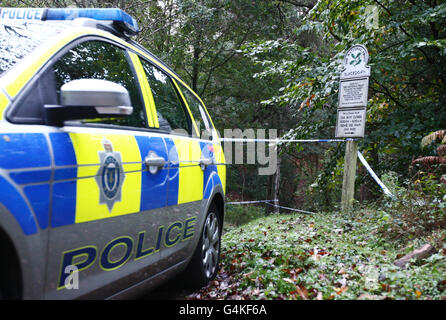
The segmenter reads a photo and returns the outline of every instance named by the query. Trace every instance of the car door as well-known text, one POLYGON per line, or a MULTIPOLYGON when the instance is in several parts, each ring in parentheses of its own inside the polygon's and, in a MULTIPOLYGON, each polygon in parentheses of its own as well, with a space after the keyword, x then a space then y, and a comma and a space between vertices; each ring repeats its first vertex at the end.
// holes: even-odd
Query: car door
POLYGON ((162 271, 159 261, 160 252, 160 222, 167 203, 168 168, 163 162, 167 163, 167 149, 163 138, 149 130, 154 127, 152 112, 138 80, 140 76, 133 63, 134 54, 113 43, 96 39, 87 40, 83 39, 59 55, 51 67, 54 72, 56 90, 69 81, 79 79, 103 79, 123 85, 129 92, 134 111, 130 117, 65 122, 64 126, 51 133, 50 138, 54 159, 54 171, 52 191, 51 222, 47 276, 47 298, 84 296, 103 297, 117 292, 162 271), (78 270, 78 286, 73 289, 71 284, 67 287, 73 270, 78 270), (153 166, 146 166, 147 161, 153 166), (159 161, 153 163, 149 159, 159 161))
POLYGON ((224 162, 224 155, 221 145, 218 140, 218 135, 208 114, 202 102, 199 97, 183 84, 178 82, 175 82, 181 95, 192 115, 199 133, 201 155, 200 159, 202 168, 204 174, 203 179, 203 198, 208 200, 215 185, 221 185, 224 193, 226 174, 226 168, 224 162))
POLYGON ((169 74, 158 65, 145 59, 141 59, 142 64, 150 89, 158 120, 160 132, 162 132, 169 156, 169 163, 167 205, 166 214, 163 220, 166 228, 164 235, 164 245, 161 252, 162 264, 167 267, 180 263, 188 257, 193 249, 194 241, 190 241, 196 233, 199 225, 198 219, 201 208, 201 201, 203 197, 203 171, 200 166, 201 151, 199 141, 197 137, 197 130, 189 111, 183 100, 175 82, 169 74))

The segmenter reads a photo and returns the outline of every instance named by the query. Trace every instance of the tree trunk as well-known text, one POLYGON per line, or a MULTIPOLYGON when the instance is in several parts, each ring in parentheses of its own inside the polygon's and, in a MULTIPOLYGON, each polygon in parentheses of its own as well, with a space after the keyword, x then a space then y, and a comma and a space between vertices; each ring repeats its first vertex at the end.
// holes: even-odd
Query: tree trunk
MULTIPOLYGON (((274 173, 273 186, 273 193, 274 191, 273 197, 274 203, 275 205, 279 205, 280 182, 280 168, 281 158, 278 154, 277 161, 277 169, 275 175, 274 173)), ((273 212, 275 213, 279 213, 279 208, 275 206, 273 212)))
MULTIPOLYGON (((271 200, 273 197, 273 177, 274 176, 270 175, 268 177, 267 190, 266 200, 271 200)), ((265 213, 268 214, 272 212, 273 212, 273 207, 267 204, 265 204, 265 213)))
POLYGON ((193 55, 192 72, 192 80, 191 78, 192 86, 192 90, 196 92, 198 92, 198 88, 199 68, 199 58, 201 53, 201 49, 199 47, 195 46, 194 47, 193 55))
POLYGON ((413 259, 419 260, 424 259, 428 257, 437 252, 436 248, 429 244, 427 244, 422 247, 413 251, 394 262, 395 265, 399 267, 403 268, 413 259))
MULTIPOLYGON (((279 151, 279 147, 277 144, 275 147, 275 152, 277 152, 277 167, 273 180, 273 195, 274 205, 279 205, 280 183, 281 173, 280 169, 281 159, 279 151)), ((276 113, 276 116, 274 117, 275 127, 277 129, 277 133, 278 137, 281 137, 282 114, 283 110, 279 107, 276 113)), ((279 213, 279 210, 280 211, 278 207, 274 207, 273 213, 279 213)))

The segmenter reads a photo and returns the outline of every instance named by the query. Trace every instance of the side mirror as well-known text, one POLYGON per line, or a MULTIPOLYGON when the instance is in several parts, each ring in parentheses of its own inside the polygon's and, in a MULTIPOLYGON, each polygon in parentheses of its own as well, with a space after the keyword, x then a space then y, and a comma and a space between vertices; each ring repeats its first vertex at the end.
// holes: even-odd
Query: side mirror
POLYGON ((104 80, 96 79, 81 79, 71 81, 63 85, 60 89, 61 105, 45 105, 45 111, 48 125, 62 126, 64 121, 71 120, 89 119, 126 116, 131 115, 133 111, 129 94, 126 88, 116 83, 104 80))

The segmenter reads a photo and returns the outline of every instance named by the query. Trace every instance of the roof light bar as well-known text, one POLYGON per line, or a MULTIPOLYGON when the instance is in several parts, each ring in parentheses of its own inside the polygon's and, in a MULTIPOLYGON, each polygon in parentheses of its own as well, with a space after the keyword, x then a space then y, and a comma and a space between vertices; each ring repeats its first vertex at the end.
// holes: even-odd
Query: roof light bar
POLYGON ((139 32, 137 21, 132 17, 122 10, 118 8, 103 8, 99 9, 91 8, 0 8, 0 20, 39 20, 43 21, 48 20, 56 20, 60 21, 69 20, 73 20, 79 18, 88 18, 100 21, 111 21, 125 32, 133 35, 139 32))

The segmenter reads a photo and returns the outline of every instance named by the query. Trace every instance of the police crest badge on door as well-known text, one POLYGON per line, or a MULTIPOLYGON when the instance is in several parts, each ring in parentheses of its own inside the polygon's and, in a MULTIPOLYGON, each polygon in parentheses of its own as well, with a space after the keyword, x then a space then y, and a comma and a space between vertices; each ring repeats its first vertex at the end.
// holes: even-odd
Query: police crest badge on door
POLYGON ((100 190, 100 195, 99 204, 106 204, 111 213, 115 202, 121 201, 121 191, 125 176, 124 170, 122 164, 121 152, 114 152, 112 143, 108 139, 104 138, 102 142, 105 151, 99 151, 100 167, 95 178, 100 190))

